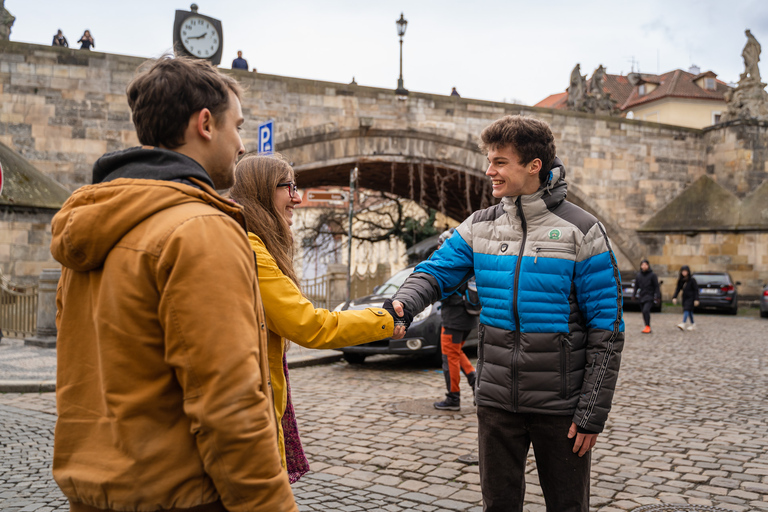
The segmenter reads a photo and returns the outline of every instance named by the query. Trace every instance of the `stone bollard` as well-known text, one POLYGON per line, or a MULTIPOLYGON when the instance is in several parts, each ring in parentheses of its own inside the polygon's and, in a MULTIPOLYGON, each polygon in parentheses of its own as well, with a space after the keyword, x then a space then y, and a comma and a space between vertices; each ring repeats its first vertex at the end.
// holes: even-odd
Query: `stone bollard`
POLYGON ((329 278, 328 285, 329 288, 328 293, 328 309, 333 310, 337 305, 346 301, 347 269, 347 264, 328 264, 327 269, 329 278))
POLYGON ((39 277, 38 296, 37 327, 35 337, 25 339, 25 345, 46 348, 55 348, 57 336, 56 319, 56 295, 58 283, 61 275, 61 268, 54 269, 44 269, 39 277))

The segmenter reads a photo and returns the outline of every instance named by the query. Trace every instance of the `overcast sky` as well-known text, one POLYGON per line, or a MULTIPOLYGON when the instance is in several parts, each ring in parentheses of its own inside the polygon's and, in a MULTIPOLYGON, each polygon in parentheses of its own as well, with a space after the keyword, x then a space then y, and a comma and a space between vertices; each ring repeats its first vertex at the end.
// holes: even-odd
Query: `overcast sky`
MULTIPOLYGON (((744 30, 748 27, 765 48, 761 65, 763 81, 768 79, 768 0, 645 0, 641 2, 550 0, 476 0, 472 2, 453 0, 368 1, 354 0, 200 0, 198 12, 222 20, 224 33, 224 52, 221 66, 228 68, 240 48, 251 66, 265 73, 346 83, 354 76, 359 85, 396 88, 399 69, 399 47, 395 23, 402 11, 409 23, 404 40, 404 82, 408 90, 449 95, 452 85, 465 97, 496 101, 514 101, 531 104, 568 87, 570 72, 577 62, 588 76, 602 63, 610 74, 625 74, 633 70, 654 73, 698 65, 703 71, 712 70, 725 82, 737 81, 744 68, 741 53, 746 41, 744 30)), ((163 0, 5 0, 5 6, 16 18, 10 39, 49 45, 57 29, 61 28, 73 48, 86 27, 95 38, 95 51, 156 58, 171 48, 175 9, 188 10, 191 2, 163 0)))

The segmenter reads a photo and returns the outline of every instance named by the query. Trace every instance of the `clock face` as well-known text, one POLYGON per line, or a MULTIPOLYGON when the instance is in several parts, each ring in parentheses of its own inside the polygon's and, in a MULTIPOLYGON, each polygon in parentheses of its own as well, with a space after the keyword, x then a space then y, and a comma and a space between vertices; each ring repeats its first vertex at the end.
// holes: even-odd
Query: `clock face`
POLYGON ((200 17, 194 16, 185 19, 180 29, 179 37, 185 50, 195 57, 202 58, 210 58, 217 52, 220 44, 220 35, 214 26, 208 21, 200 17))

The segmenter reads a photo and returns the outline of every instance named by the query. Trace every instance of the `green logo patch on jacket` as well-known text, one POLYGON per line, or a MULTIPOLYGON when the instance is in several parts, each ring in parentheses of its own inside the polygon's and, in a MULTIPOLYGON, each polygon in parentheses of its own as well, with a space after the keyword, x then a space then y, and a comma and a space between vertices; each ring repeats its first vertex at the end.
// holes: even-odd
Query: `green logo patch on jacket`
POLYGON ((559 240, 561 236, 561 231, 557 229, 553 229, 549 232, 549 236, 548 234, 550 240, 559 240))

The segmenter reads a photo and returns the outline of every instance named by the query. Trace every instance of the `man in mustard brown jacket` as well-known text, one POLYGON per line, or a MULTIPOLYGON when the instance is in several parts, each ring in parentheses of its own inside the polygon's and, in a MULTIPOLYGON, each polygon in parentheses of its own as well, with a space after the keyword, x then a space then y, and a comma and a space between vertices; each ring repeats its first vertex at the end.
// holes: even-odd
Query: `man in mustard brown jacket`
POLYGON ((244 150, 238 131, 243 120, 239 85, 203 61, 163 58, 135 77, 128 87, 128 98, 139 139, 144 146, 105 155, 94 164, 93 183, 76 191, 53 220, 52 254, 64 266, 57 296, 58 354, 57 397, 58 420, 55 432, 53 474, 75 512, 124 511, 297 511, 277 447, 277 432, 268 377, 265 322, 255 274, 254 257, 247 240, 240 208, 215 192, 232 185, 235 162, 244 150))

